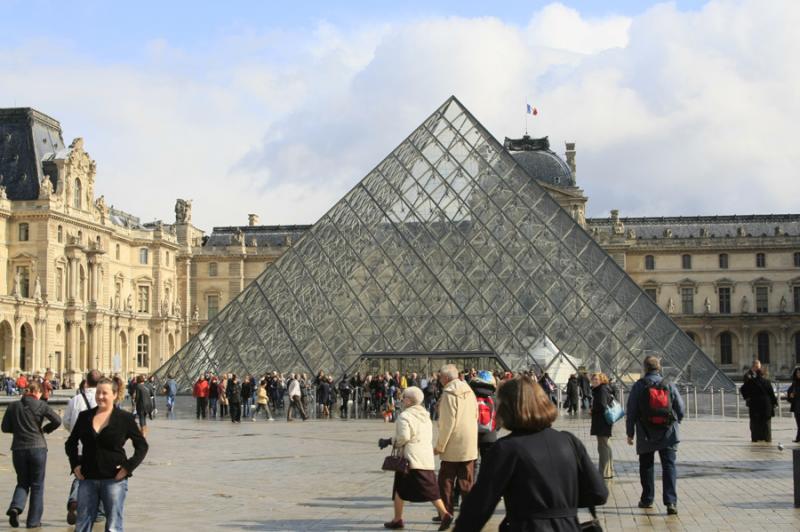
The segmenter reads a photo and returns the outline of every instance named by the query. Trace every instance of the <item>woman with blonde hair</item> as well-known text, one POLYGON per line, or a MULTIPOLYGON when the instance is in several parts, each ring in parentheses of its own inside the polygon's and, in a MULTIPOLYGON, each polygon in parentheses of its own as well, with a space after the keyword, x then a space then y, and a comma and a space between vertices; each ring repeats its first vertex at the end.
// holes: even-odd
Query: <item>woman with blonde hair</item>
POLYGON ((424 394, 420 388, 413 386, 405 389, 402 394, 403 409, 396 422, 396 430, 394 438, 381 439, 378 444, 382 448, 392 444, 395 449, 402 449, 402 454, 409 464, 409 471, 405 473, 395 472, 393 488, 394 516, 392 521, 384 523, 384 527, 390 529, 403 529, 404 525, 402 516, 404 501, 417 502, 432 502, 438 512, 441 522, 439 530, 445 530, 450 527, 453 517, 446 509, 441 498, 435 472, 432 431, 432 423, 428 412, 422 405, 424 394))
POLYGON ((597 446, 599 458, 599 470, 605 479, 611 479, 614 475, 612 450, 609 441, 612 435, 612 425, 605 420, 605 412, 614 398, 609 385, 609 378, 603 373, 594 373, 591 377, 592 396, 591 419, 590 435, 597 437, 597 446))
POLYGON ((538 383, 530 377, 522 376, 504 382, 497 391, 497 417, 501 425, 512 432, 497 441, 482 463, 477 481, 461 505, 461 510, 455 527, 455 531, 480 531, 492 515, 500 498, 504 497, 506 516, 499 529, 511 531, 536 530, 579 531, 580 527, 577 517, 577 506, 593 506, 605 504, 608 496, 608 491, 597 469, 592 463, 582 443, 572 433, 556 431, 550 427, 558 416, 558 410, 538 383))

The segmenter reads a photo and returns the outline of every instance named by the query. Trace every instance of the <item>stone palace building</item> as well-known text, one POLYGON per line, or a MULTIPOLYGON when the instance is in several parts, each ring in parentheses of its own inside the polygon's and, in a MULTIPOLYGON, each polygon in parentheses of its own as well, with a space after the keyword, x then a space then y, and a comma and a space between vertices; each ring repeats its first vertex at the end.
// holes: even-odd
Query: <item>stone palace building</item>
MULTIPOLYGON (((31 108, 0 109, 0 373, 53 371, 69 380, 91 367, 124 375, 148 373, 159 367, 211 318, 305 233, 310 226, 261 225, 257 215, 249 214, 247 225, 216 227, 208 235, 191 223, 192 203, 182 199, 176 201, 174 221, 145 223, 94 195, 96 167, 79 137, 66 146, 58 121, 31 108)), ((739 376, 755 355, 777 376, 786 376, 800 360, 800 215, 769 215, 624 218, 612 210, 610 218, 585 218, 587 198, 576 182, 575 144, 568 143, 564 160, 551 151, 547 139, 505 139, 505 148, 623 267, 730 376, 739 376)))

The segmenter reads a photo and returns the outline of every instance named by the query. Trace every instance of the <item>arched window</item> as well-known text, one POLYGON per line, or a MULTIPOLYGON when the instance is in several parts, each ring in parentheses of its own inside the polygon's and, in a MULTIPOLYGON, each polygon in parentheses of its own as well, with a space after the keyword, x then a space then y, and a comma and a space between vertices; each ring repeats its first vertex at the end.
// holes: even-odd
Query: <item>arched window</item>
POLYGON ((645 269, 648 270, 654 270, 655 268, 655 259, 653 255, 646 255, 645 258, 645 269))
POLYGON ((29 224, 27 223, 20 223, 19 226, 19 234, 18 232, 19 241, 28 241, 29 239, 29 224))
POLYGON ((79 210, 82 206, 82 185, 80 179, 76 179, 74 184, 73 195, 73 207, 79 210))
POLYGON ((145 334, 140 334, 137 338, 137 367, 149 367, 149 337, 145 334))
POLYGON ((57 228, 57 239, 58 243, 63 243, 63 228, 60 224, 57 228))
POLYGON ((732 336, 730 332, 722 332, 719 337, 720 359, 720 365, 731 365, 733 362, 733 347, 732 336))
POLYGON ((757 333, 757 356, 760 361, 764 364, 770 364, 770 342, 769 333, 765 331, 760 331, 762 332, 757 333))

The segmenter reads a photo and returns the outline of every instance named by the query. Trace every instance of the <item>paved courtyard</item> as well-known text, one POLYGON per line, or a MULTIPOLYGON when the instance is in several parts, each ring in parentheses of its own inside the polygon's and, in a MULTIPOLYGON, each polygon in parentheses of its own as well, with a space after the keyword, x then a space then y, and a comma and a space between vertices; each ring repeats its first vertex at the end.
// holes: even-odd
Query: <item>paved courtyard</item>
MULTIPOLYGON (((219 529, 254 531, 303 530, 379 530, 391 516, 391 474, 379 471, 385 453, 376 447, 377 438, 392 435, 394 426, 378 420, 285 422, 245 421, 239 425, 217 421, 196 421, 189 415, 191 398, 180 398, 178 419, 153 421, 149 438, 152 450, 130 481, 126 510, 126 531, 214 530, 219 529)), ((667 517, 660 502, 660 483, 655 508, 649 512, 636 508, 639 492, 636 454, 625 442, 620 424, 613 440, 617 477, 610 485, 610 502, 598 511, 606 530, 800 530, 800 511, 793 508, 791 456, 793 420, 777 419, 774 428, 775 445, 749 443, 746 420, 705 418, 687 420, 682 427, 683 440, 679 452, 679 516, 667 517), (783 442, 787 449, 779 451, 776 442, 783 442)), ((45 499, 44 530, 71 530, 65 523, 65 499, 70 480, 63 445, 67 433, 63 429, 48 437, 50 447, 45 499)), ((3 435, 0 442, 0 481, 3 510, 10 498, 14 483, 9 435, 3 435)), ((432 530, 433 507, 428 504, 411 504, 406 507, 407 530, 432 530)), ((557 428, 570 430, 583 440, 596 461, 595 441, 588 436, 588 419, 558 419, 557 428)), ((496 530, 502 515, 502 502, 486 530, 496 530)), ((0 529, 8 527, 3 519, 0 529)))

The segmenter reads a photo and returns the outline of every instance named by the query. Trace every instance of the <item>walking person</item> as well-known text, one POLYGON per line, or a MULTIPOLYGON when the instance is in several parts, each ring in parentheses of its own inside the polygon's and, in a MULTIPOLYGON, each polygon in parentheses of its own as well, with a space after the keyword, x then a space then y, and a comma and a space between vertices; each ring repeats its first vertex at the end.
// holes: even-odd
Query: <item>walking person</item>
POLYGON ((193 395, 196 399, 196 419, 206 419, 207 415, 209 384, 205 374, 198 379, 193 388, 193 395))
POLYGON ((148 432, 147 425, 147 419, 152 411, 152 405, 150 398, 149 390, 145 382, 144 376, 139 375, 135 378, 137 383, 134 392, 134 402, 139 425, 142 435, 146 437, 148 432))
POLYGON ((299 380, 296 378, 295 374, 291 374, 288 383, 288 393, 290 402, 286 409, 287 413, 287 421, 292 421, 292 415, 293 411, 297 411, 300 414, 303 421, 307 421, 307 416, 302 404, 301 397, 302 392, 299 380))
POLYGON ((349 404, 352 389, 350 381, 345 373, 338 385, 339 394, 341 402, 340 413, 340 418, 344 420, 348 419, 348 402, 349 404))
POLYGON ((120 391, 111 379, 103 378, 97 383, 96 398, 97 406, 81 413, 64 446, 73 472, 79 481, 77 520, 75 532, 91 532, 98 512, 99 502, 103 504, 106 516, 105 531, 122 531, 124 503, 127 492, 128 478, 144 458, 148 450, 148 444, 138 429, 134 416, 124 410, 113 407, 120 391), (134 453, 129 459, 123 446, 129 439, 133 443, 134 453), (82 444, 83 454, 78 454, 78 444, 82 444))
POLYGON ((581 410, 588 410, 591 406, 592 395, 591 390, 591 383, 585 371, 581 371, 578 375, 577 380, 581 402, 581 410))
POLYGON ((15 528, 19 526, 19 516, 24 510, 26 501, 30 495, 30 504, 26 520, 27 529, 41 526, 44 502, 44 484, 47 456, 47 447, 44 435, 54 432, 61 424, 61 419, 45 402, 40 400, 42 395, 41 385, 36 381, 29 382, 21 399, 9 404, 3 417, 1 426, 2 432, 13 434, 11 447, 13 464, 17 478, 12 500, 7 511, 10 526, 15 528), (45 417, 49 422, 42 426, 45 417))
POLYGON ((599 461, 599 470, 604 479, 610 479, 614 477, 613 458, 612 450, 609 441, 612 435, 612 425, 605 420, 605 413, 614 398, 608 383, 608 377, 602 373, 596 373, 591 376, 592 395, 591 420, 590 435, 596 436, 599 461))
POLYGON ((482 464, 476 484, 464 500, 455 528, 456 532, 479 532, 491 517, 500 498, 504 498, 506 516, 498 529, 504 531, 581 531, 576 512, 579 505, 596 506, 604 504, 608 497, 608 490, 581 441, 570 433, 555 430, 551 427, 558 415, 558 410, 534 378, 521 376, 504 382, 498 389, 498 408, 497 415, 500 425, 511 432, 497 441, 482 464))
POLYGON ((478 412, 478 450, 482 462, 489 450, 497 440, 496 405, 495 395, 496 385, 496 381, 491 372, 483 370, 478 372, 470 381, 469 385, 472 389, 476 397, 478 412))
POLYGON ((792 441, 796 443, 800 443, 800 366, 794 368, 792 375, 792 382, 787 392, 787 399, 790 403, 790 411, 793 412, 797 428, 796 436, 792 441))
POLYGON ((317 389, 317 401, 319 405, 320 413, 321 418, 329 417, 330 413, 329 404, 331 396, 331 387, 327 377, 321 376, 317 378, 320 380, 317 389))
POLYGON ((167 374, 167 380, 164 387, 164 391, 166 396, 166 406, 168 415, 173 414, 174 405, 177 392, 177 383, 171 374, 167 374))
POLYGON ((235 373, 233 374, 229 380, 226 391, 229 404, 230 415, 232 423, 241 423, 241 408, 242 392, 241 394, 242 387, 235 373))
POLYGON ((456 482, 461 496, 465 497, 471 490, 474 479, 474 467, 478 454, 478 422, 477 400, 473 391, 467 383, 459 379, 459 372, 455 365, 449 364, 442 367, 439 374, 439 380, 443 388, 439 401, 438 438, 433 452, 441 457, 441 462, 438 480, 441 497, 449 514, 454 514, 453 492, 456 482))
POLYGON ((567 394, 566 405, 567 413, 572 415, 577 414, 579 401, 579 390, 577 377, 575 374, 571 374, 567 382, 566 389, 566 396, 567 394))
POLYGON ((684 405, 679 392, 673 384, 665 382, 661 374, 661 362, 656 356, 646 356, 643 362, 644 377, 640 378, 632 387, 628 399, 626 413, 626 429, 628 445, 633 445, 635 435, 636 451, 639 457, 640 477, 642 492, 638 506, 647 509, 652 508, 655 495, 655 479, 654 454, 659 453, 662 469, 663 501, 669 515, 677 515, 677 481, 676 458, 679 436, 678 426, 685 414, 684 405))
POLYGON ((392 495, 394 506, 393 520, 383 524, 386 529, 404 529, 403 514, 404 501, 415 502, 432 502, 437 511, 440 522, 439 530, 445 530, 450 527, 453 517, 446 509, 441 499, 435 473, 435 464, 432 443, 432 423, 427 411, 421 404, 424 398, 422 390, 413 386, 405 389, 402 395, 403 409, 396 422, 394 438, 379 440, 380 449, 390 445, 401 451, 403 456, 409 462, 409 471, 405 473, 395 472, 392 495))
POLYGON ((777 401, 772 384, 766 377, 766 368, 758 367, 753 370, 753 375, 744 382, 740 389, 740 393, 745 400, 749 410, 750 429, 752 442, 771 442, 771 419, 774 415, 774 410, 777 405, 777 401))
POLYGON ((261 380, 257 390, 257 405, 252 417, 252 421, 255 422, 257 416, 260 411, 264 411, 266 418, 270 421, 275 421, 271 413, 268 403, 268 395, 266 385, 266 380, 261 380))

